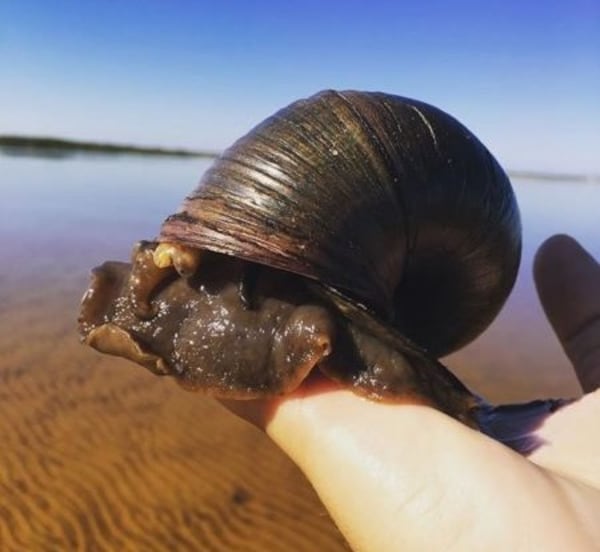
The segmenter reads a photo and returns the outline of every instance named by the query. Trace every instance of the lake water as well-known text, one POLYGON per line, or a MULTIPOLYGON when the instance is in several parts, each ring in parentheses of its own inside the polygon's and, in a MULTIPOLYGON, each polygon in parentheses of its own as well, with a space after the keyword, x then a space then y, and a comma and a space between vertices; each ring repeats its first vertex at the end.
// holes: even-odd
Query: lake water
MULTIPOLYGON (((56 548, 112 550, 116 549, 289 550, 345 550, 344 543, 302 475, 262 435, 225 413, 213 402, 186 392, 124 361, 104 357, 79 345, 75 330, 77 307, 91 267, 106 259, 126 259, 135 240, 155 237, 163 218, 174 211, 185 194, 194 187, 207 164, 205 160, 124 156, 73 157, 65 159, 0 156, 0 227, 2 262, 0 269, 0 436, 3 446, 0 462, 0 543, 9 543, 15 550, 56 548)), ((600 258, 599 218, 600 184, 519 180, 513 182, 521 210, 524 230, 524 255, 518 282, 503 312, 481 338, 445 360, 473 388, 494 401, 517 401, 542 396, 570 396, 580 393, 575 378, 538 305, 531 274, 532 258, 540 242, 556 232, 570 233, 600 258)))

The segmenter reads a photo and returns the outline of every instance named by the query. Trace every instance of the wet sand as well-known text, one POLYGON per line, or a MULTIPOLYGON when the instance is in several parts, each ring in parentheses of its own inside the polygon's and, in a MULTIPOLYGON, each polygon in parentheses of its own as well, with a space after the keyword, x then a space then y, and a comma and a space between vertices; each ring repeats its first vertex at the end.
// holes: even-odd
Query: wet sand
MULTIPOLYGON (((74 327, 80 296, 85 288, 90 267, 107 258, 125 259, 133 240, 152 236, 152 229, 184 194, 170 190, 172 180, 185 192, 193 183, 177 179, 199 174, 197 165, 156 165, 139 159, 126 166, 50 161, 4 161, 3 174, 14 184, 29 178, 36 186, 10 192, 0 217, 3 265, 0 272, 0 548, 4 551, 73 550, 340 551, 348 548, 303 475, 263 434, 230 415, 214 401, 183 391, 170 380, 154 377, 136 365, 99 354, 80 345, 74 327), (145 188, 145 204, 128 203, 131 188, 121 189, 115 178, 133 177, 168 180, 164 184, 145 188), (45 185, 61 181, 59 197, 45 185), (169 199, 163 203, 165 188, 169 188, 169 199)), ((523 273, 508 307, 490 331, 476 342, 447 361, 468 384, 491 399, 501 401, 527 400, 539 396, 567 396, 579 393, 578 386, 537 305, 529 273, 532 253, 543 237, 564 228, 585 240, 591 219, 571 218, 561 227, 565 206, 553 216, 528 228, 523 273)), ((524 203, 539 203, 535 195, 524 203)))

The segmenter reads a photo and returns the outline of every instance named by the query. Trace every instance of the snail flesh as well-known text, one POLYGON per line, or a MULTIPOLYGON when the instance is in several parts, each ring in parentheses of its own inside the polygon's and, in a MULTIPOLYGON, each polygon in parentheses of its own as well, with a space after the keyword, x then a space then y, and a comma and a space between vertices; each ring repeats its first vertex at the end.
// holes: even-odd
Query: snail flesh
POLYGON ((179 211, 165 220, 155 241, 143 241, 135 246, 131 263, 108 261, 93 271, 92 282, 82 302, 79 325, 83 341, 101 351, 131 359, 157 374, 174 376, 184 387, 224 398, 246 399, 276 396, 294 391, 312 369, 318 368, 329 377, 377 400, 412 395, 477 428, 479 399, 436 359, 475 338, 495 317, 513 286, 519 263, 521 246, 519 213, 509 179, 492 155, 471 132, 449 115, 425 103, 380 92, 325 91, 281 109, 228 148, 205 173, 198 187, 184 200, 179 211))

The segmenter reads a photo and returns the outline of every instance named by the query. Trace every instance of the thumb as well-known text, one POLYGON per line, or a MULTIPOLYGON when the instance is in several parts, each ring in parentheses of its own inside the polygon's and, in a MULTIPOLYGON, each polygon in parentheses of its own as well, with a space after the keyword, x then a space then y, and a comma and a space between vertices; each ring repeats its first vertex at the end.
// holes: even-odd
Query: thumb
POLYGON ((546 489, 547 482, 529 462, 498 443, 427 406, 407 403, 395 404, 376 402, 358 396, 350 391, 336 388, 314 390, 309 388, 280 402, 272 412, 266 427, 267 433, 302 469, 354 550, 369 551, 396 550, 446 550, 460 542, 459 549, 495 549, 506 540, 506 525, 526 515, 533 528, 543 534, 548 518, 537 517, 533 493, 515 503, 514 496, 522 496, 523 487, 546 489), (493 497, 493 515, 486 514, 481 508, 482 497, 493 497))
POLYGON ((580 246, 573 238, 563 235, 557 235, 547 240, 539 249, 534 264, 534 274, 539 296, 547 317, 572 363, 584 392, 592 391, 600 386, 600 266, 587 251, 580 246))

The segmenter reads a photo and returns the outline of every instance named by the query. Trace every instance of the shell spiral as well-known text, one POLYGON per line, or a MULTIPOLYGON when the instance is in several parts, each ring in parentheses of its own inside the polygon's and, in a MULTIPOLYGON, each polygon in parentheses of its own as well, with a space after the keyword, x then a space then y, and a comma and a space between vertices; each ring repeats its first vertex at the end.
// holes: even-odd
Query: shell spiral
POLYGON ((184 201, 179 211, 165 220, 159 238, 211 250, 303 275, 332 287, 437 356, 453 351, 478 335, 495 317, 513 286, 519 263, 521 246, 519 213, 509 179, 492 155, 468 129, 443 111, 422 102, 382 93, 325 91, 294 103, 274 114, 232 145, 205 173, 199 185, 184 201))

